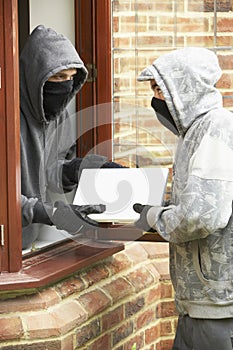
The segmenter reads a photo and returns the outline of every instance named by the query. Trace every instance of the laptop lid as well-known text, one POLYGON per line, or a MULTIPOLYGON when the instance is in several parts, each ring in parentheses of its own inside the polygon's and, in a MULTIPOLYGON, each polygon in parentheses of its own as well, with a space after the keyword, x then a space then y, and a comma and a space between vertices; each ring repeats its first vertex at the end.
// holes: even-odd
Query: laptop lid
POLYGON ((103 168, 99 169, 83 169, 74 199, 73 204, 77 205, 92 204, 106 204, 106 212, 99 214, 90 214, 89 217, 99 222, 128 223, 136 221, 140 215, 133 210, 133 204, 138 203, 152 205, 162 205, 167 182, 168 172, 168 168, 103 168))

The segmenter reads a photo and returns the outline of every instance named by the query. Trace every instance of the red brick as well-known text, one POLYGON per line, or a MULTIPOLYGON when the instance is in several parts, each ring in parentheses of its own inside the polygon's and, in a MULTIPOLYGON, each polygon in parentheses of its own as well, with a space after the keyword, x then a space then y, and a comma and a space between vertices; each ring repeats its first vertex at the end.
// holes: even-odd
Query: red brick
POLYGON ((145 296, 145 301, 146 305, 150 305, 157 301, 159 299, 160 299, 161 292, 160 288, 161 288, 160 284, 156 284, 158 285, 154 285, 154 287, 147 292, 145 296))
POLYGON ((233 55, 228 53, 223 55, 218 55, 218 57, 219 63, 221 68, 226 70, 227 69, 233 69, 233 55))
POLYGON ((146 268, 142 267, 140 267, 140 268, 130 273, 126 276, 128 280, 134 287, 136 291, 137 293, 145 288, 146 288, 154 283, 154 279, 153 277, 146 268))
POLYGON ((143 297, 138 297, 134 300, 130 300, 132 301, 126 303, 125 306, 125 318, 128 318, 135 315, 137 313, 141 311, 144 306, 145 302, 143 297))
POLYGON ((155 315, 154 308, 149 308, 151 309, 146 310, 139 315, 136 320, 136 325, 137 329, 143 328, 144 327, 149 324, 155 320, 155 315))
POLYGON ((232 108, 233 106, 233 92, 228 92, 230 93, 225 92, 221 94, 223 95, 223 105, 225 108, 230 107, 232 108))
POLYGON ((165 258, 169 256, 169 244, 165 242, 143 242, 142 245, 145 250, 146 250, 149 259, 161 258, 165 258))
POLYGON ((119 324, 124 320, 123 305, 120 305, 120 306, 110 311, 102 316, 102 331, 104 332, 119 324))
POLYGON ((131 263, 129 259, 126 255, 125 252, 121 252, 116 254, 112 257, 112 258, 109 264, 107 266, 109 270, 110 268, 111 275, 115 274, 124 270, 131 267, 132 265, 132 261, 131 263))
POLYGON ((57 294, 55 290, 51 289, 48 289, 34 295, 28 296, 18 297, 18 298, 1 301, 0 302, 0 313, 20 312, 29 311, 33 311, 46 308, 59 302, 60 299, 58 294, 57 294))
POLYGON ((149 344, 157 340, 160 336, 160 325, 158 324, 156 325, 155 325, 151 327, 150 328, 145 330, 145 343, 148 344, 149 344))
POLYGON ((76 332, 76 348, 79 348, 88 342, 92 340, 93 340, 99 336, 101 331, 100 328, 100 323, 99 319, 96 319, 92 321, 85 324, 87 325, 81 326, 79 327, 76 332))
MULTIPOLYGON (((232 7, 231 9, 232 3, 231 5, 231 0, 218 0, 216 3, 216 8, 217 12, 226 12, 231 11, 232 7)), ((204 11, 213 12, 214 10, 214 6, 215 0, 204 0, 204 3, 202 0, 204 7, 204 11)))
POLYGON ((149 264, 148 265, 147 263, 146 268, 151 275, 153 276, 154 283, 155 285, 158 281, 159 283, 160 277, 160 275, 158 271, 155 266, 155 264, 151 263, 149 264))
POLYGON ((172 339, 167 339, 165 340, 160 340, 160 341, 156 346, 156 350, 170 350, 172 349, 174 340, 172 339))
POLYGON ((20 317, 11 317, 7 318, 1 318, 0 321, 0 341, 7 340, 18 339, 23 336, 23 327, 22 322, 20 317))
POLYGON ((62 334, 66 333, 75 327, 81 324, 86 320, 87 320, 87 316, 86 309, 84 312, 84 310, 77 302, 73 301, 70 301, 66 303, 63 303, 55 307, 50 310, 51 315, 56 319, 60 327, 62 334))
POLYGON ((28 334, 31 340, 32 339, 39 338, 39 339, 43 338, 47 338, 55 336, 59 336, 61 332, 59 323, 51 314, 45 313, 36 313, 38 314, 26 316, 24 319, 24 322, 26 326, 28 334))
POLYGON ((73 350, 74 348, 73 335, 68 335, 67 337, 62 339, 61 342, 61 350, 73 350))
POLYGON ((113 344, 111 345, 115 346, 118 343, 124 339, 125 339, 130 336, 133 332, 134 327, 133 326, 133 322, 131 321, 127 321, 122 325, 114 330, 113 337, 113 344))
POLYGON ((102 311, 108 307, 110 305, 111 301, 101 290, 96 289, 95 291, 92 291, 84 294, 77 299, 78 301, 83 307, 86 311, 88 313, 89 317, 94 315, 102 311))
POLYGON ((156 315, 158 318, 162 318, 177 315, 174 301, 161 301, 157 306, 156 311, 156 315))
POLYGON ((134 349, 139 350, 143 348, 144 350, 144 334, 143 332, 138 335, 133 337, 128 341, 127 340, 124 344, 124 350, 132 350, 132 346, 133 348, 134 344, 136 344, 136 348, 134 349))
POLYGON ((86 270, 85 274, 82 274, 82 277, 88 286, 90 286, 108 277, 109 276, 109 272, 105 266, 103 265, 100 265, 92 267, 87 271, 86 270))
POLYGON ((169 261, 167 260, 163 260, 165 261, 158 261, 154 262, 154 265, 158 272, 159 272, 160 276, 160 281, 165 280, 170 280, 169 267, 169 261))
POLYGON ((214 36, 212 35, 204 35, 190 36, 188 34, 186 39, 187 41, 187 46, 201 46, 210 47, 214 45, 214 36))
POLYGON ((137 242, 134 242, 127 245, 126 244, 125 250, 126 254, 129 258, 131 260, 135 263, 138 263, 147 260, 148 256, 148 255, 144 248, 143 249, 143 245, 137 242))
POLYGON ((231 73, 223 73, 219 81, 217 82, 216 87, 219 88, 231 88, 233 85, 233 78, 231 73))
POLYGON ((217 31, 222 32, 232 32, 233 30, 233 22, 232 18, 218 18, 217 21, 217 31))
POLYGON ((173 288, 171 283, 170 281, 168 282, 161 283, 161 299, 169 298, 173 297, 173 288))
POLYGON ((107 334, 99 338, 92 343, 92 344, 88 346, 88 350, 111 350, 112 348, 111 343, 111 339, 110 335, 107 334))
POLYGON ((147 46, 153 46, 153 50, 155 47, 166 46, 171 46, 173 41, 172 35, 159 35, 161 36, 154 35, 152 36, 146 35, 142 36, 140 36, 137 38, 138 46, 144 47, 147 46))
POLYGON ((116 301, 121 299, 126 296, 131 294, 134 290, 130 283, 123 278, 121 277, 120 277, 116 279, 102 287, 102 289, 108 293, 111 297, 113 302, 117 302, 116 301))
POLYGON ((233 39, 232 35, 225 36, 223 35, 218 35, 217 38, 217 46, 232 46, 233 44, 233 39))
POLYGON ((162 321, 160 324, 160 335, 162 336, 166 336, 171 334, 172 332, 172 321, 170 320, 166 320, 168 321, 162 321))
POLYGON ((56 286, 56 289, 62 298, 64 298, 70 296, 70 295, 81 291, 85 289, 85 285, 81 278, 77 276, 78 277, 73 277, 61 283, 56 286))

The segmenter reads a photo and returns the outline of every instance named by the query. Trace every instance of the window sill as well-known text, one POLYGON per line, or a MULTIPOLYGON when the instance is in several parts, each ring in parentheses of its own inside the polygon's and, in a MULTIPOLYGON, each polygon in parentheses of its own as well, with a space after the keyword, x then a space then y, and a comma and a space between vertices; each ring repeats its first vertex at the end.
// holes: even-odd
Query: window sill
POLYGON ((103 225, 102 229, 100 228, 96 236, 96 232, 91 231, 77 241, 68 239, 51 244, 42 249, 37 252, 30 252, 23 255, 22 268, 18 273, 12 273, 2 272, 0 275, 0 298, 11 297, 16 295, 33 293, 53 283, 55 283, 65 278, 83 268, 88 267, 92 264, 116 253, 124 249, 124 242, 135 241, 141 241, 164 242, 164 239, 156 233, 151 233, 143 232, 134 226, 126 225, 122 226, 118 225, 103 225))
POLYGON ((31 254, 31 253, 25 255, 23 259, 22 268, 18 273, 8 273, 4 272, 0 274, 0 298, 6 293, 9 298, 9 293, 14 295, 21 294, 32 293, 45 286, 63 279, 80 269, 89 266, 97 261, 112 255, 124 249, 122 242, 116 242, 98 241, 86 238, 78 242, 69 239, 46 248, 36 253, 31 254))

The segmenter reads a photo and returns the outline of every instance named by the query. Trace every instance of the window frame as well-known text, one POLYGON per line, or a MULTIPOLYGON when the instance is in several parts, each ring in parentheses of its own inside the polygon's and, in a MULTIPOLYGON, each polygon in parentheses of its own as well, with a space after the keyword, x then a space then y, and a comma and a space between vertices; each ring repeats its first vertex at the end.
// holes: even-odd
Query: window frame
MULTIPOLYGON (((0 57, 1 73, 1 80, 0 99, 3 103, 0 108, 0 122, 2 127, 0 131, 2 142, 2 150, 0 154, 0 161, 2 177, 1 186, 2 194, 0 224, 4 226, 4 246, 2 235, 0 254, 0 285, 1 293, 23 289, 22 293, 43 287, 48 284, 55 282, 73 273, 78 270, 125 248, 121 242, 112 243, 95 241, 95 234, 90 231, 89 244, 85 238, 85 244, 68 239, 45 249, 35 254, 22 257, 21 238, 21 197, 20 174, 20 124, 18 46, 18 5, 17 0, 0 0, 0 6, 1 10, 0 21, 2 40, 0 44, 2 53, 0 57)), ((109 25, 110 17, 104 17, 101 11, 109 9, 106 5, 109 1, 103 0, 99 9, 93 1, 75 1, 75 11, 76 17, 78 5, 82 4, 85 13, 85 6, 92 6, 92 26, 93 30, 89 35, 93 35, 96 25, 96 18, 101 12, 101 21, 100 26, 103 31, 102 25, 109 25)), ((101 94, 97 95, 96 91, 100 84, 99 82, 88 87, 97 101, 105 101, 106 97, 102 99, 101 94)), ((92 143, 102 137, 93 129, 92 143)), ((96 35, 92 41, 93 47, 96 39, 96 35)), ((110 75, 110 67, 106 67, 110 75)), ((93 55, 96 50, 92 49, 93 55)), ((76 29, 79 22, 77 20, 76 29)))
POLYGON ((1 135, 2 144, 1 161, 5 162, 5 167, 1 167, 1 174, 5 168, 4 174, 6 179, 3 184, 4 188, 1 188, 3 201, 1 203, 1 212, 5 212, 4 216, 1 220, 1 225, 4 225, 4 232, 2 232, 1 253, 1 271, 5 271, 14 272, 19 271, 22 265, 21 258, 21 235, 18 233, 21 232, 20 191, 20 130, 19 107, 19 80, 18 57, 18 43, 17 0, 5 1, 7 0, 1 0, 1 22, 2 26, 1 30, 3 34, 2 39, 2 45, 1 49, 2 55, 1 70, 2 74, 1 81, 2 86, 1 91, 3 104, 1 111, 1 118, 2 122, 1 135))
POLYGON ((112 96, 112 65, 111 42, 111 1, 107 0, 102 0, 98 1, 98 6, 96 0, 75 0, 75 10, 76 26, 75 33, 77 50, 85 63, 89 71, 89 76, 87 81, 81 91, 77 96, 77 110, 81 111, 93 105, 93 120, 82 120, 82 125, 78 121, 77 126, 79 133, 81 128, 88 131, 81 135, 77 142, 78 156, 83 157, 91 150, 95 148, 99 154, 104 155, 110 159, 112 158, 112 144, 108 142, 108 148, 104 142, 112 139, 112 112, 111 108, 112 96), (101 110, 101 115, 98 115, 98 110, 95 106, 101 105, 108 103, 108 106, 101 110), (90 15, 91 14, 92 21, 90 24, 90 15))

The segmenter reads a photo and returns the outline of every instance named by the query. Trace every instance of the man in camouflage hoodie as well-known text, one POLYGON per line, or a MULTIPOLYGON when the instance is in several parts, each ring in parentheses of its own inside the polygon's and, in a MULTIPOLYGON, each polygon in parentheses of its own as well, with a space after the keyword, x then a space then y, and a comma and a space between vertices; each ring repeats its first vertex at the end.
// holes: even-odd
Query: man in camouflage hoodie
POLYGON ((173 350, 232 350, 233 336, 233 227, 232 209, 233 189, 233 114, 222 107, 222 96, 215 86, 222 74, 216 55, 211 51, 204 48, 183 48, 161 56, 142 72, 137 80, 150 82, 154 94, 152 105, 160 122, 178 136, 179 140, 174 165, 174 171, 171 200, 167 207, 153 207, 142 204, 134 204, 134 210, 140 213, 140 219, 136 222, 137 226, 147 230, 155 230, 170 244, 170 273, 175 292, 175 300, 179 316, 178 326, 173 350))

